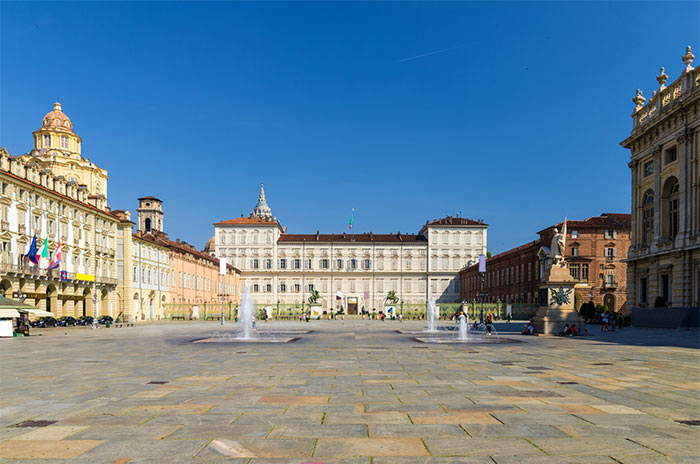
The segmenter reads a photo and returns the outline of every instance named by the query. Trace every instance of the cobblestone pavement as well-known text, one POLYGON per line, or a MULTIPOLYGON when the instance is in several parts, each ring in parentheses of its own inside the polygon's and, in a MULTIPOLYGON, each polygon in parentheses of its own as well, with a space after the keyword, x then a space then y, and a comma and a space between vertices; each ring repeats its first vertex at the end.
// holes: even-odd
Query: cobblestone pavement
MULTIPOLYGON (((135 463, 226 462, 260 464, 335 463, 339 464, 490 463, 695 463, 700 461, 700 427, 681 423, 700 419, 700 354, 697 331, 672 331, 632 329, 580 338, 506 336, 525 342, 494 345, 421 344, 394 330, 419 330, 423 324, 355 320, 258 324, 263 329, 313 329, 292 344, 189 343, 222 328, 215 323, 167 323, 108 329, 46 329, 30 338, 0 339, 2 366, 0 373, 0 462, 135 463)), ((512 330, 520 329, 522 324, 510 324, 512 330)))

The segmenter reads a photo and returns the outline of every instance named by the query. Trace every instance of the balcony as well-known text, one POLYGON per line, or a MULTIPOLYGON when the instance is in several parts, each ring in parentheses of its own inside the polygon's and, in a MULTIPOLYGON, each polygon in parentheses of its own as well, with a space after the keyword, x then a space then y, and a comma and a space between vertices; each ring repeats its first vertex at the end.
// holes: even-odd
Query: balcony
POLYGON ((618 288, 618 283, 613 281, 605 281, 603 284, 603 289, 608 289, 613 290, 618 288))
POLYGON ((26 225, 19 225, 19 233, 22 234, 26 234, 26 225))
POLYGON ((614 261, 615 257, 613 256, 606 256, 606 261, 610 262, 614 261))
POLYGON ((0 229, 5 230, 5 231, 9 230, 9 223, 10 222, 4 220, 0 221, 0 229))

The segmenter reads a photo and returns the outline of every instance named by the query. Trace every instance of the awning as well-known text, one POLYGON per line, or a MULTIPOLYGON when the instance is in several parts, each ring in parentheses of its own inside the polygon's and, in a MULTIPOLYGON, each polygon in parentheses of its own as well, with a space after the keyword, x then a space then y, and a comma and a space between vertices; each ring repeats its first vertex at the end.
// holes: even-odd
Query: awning
POLYGON ((0 308, 0 318, 18 318, 20 317, 20 313, 15 309, 4 308, 0 308))
POLYGON ((54 314, 50 312, 37 309, 19 309, 19 312, 26 313, 27 313, 32 316, 39 317, 52 317, 55 315, 54 314))
POLYGON ((33 310, 37 308, 35 306, 24 303, 4 297, 4 296, 0 295, 0 309, 14 309, 33 310))

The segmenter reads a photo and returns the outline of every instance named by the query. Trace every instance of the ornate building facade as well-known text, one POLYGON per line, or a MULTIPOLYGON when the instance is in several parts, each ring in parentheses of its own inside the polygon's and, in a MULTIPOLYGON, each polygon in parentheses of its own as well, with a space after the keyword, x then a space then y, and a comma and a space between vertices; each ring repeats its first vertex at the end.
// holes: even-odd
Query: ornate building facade
POLYGON ((362 311, 382 310, 389 291, 399 298, 399 306, 423 308, 431 294, 440 303, 457 303, 461 301, 458 275, 459 269, 487 251, 487 224, 465 218, 451 217, 426 222, 417 234, 376 234, 372 233, 356 234, 343 233, 337 234, 290 234, 271 213, 261 186, 258 202, 251 215, 214 223, 215 234, 204 249, 226 258, 242 272, 243 286, 249 288, 257 305, 267 307, 298 305, 306 301, 312 290, 318 291, 322 297, 319 303, 324 310, 336 310, 341 304, 348 314, 357 314, 362 311))
MULTIPOLYGON (((633 100, 636 106, 632 115, 633 123, 632 133, 620 145, 630 150, 631 160, 629 164, 632 176, 632 217, 631 246, 628 258, 628 301, 631 308, 650 308, 657 300, 679 311, 667 311, 662 319, 673 320, 678 324, 692 314, 696 325, 700 303, 700 71, 692 67, 693 55, 689 46, 682 58, 685 67, 679 77, 667 86, 668 76, 662 67, 657 79, 659 86, 648 103, 639 89, 633 100)), ((641 311, 634 323, 641 323, 642 313, 651 317, 651 313, 641 311)), ((657 325, 662 320, 648 321, 657 325)))
POLYGON ((81 177, 88 171, 102 182, 100 189, 106 190, 107 172, 79 158, 81 139, 73 131, 71 122, 57 103, 52 111, 45 116, 41 128, 34 132, 35 149, 30 155, 11 156, 4 148, 0 148, 0 291, 9 297, 26 298, 27 302, 60 316, 68 315, 76 317, 94 314, 94 303, 100 315, 112 315, 116 309, 116 278, 115 253, 118 218, 110 212, 104 195, 93 194, 89 187, 65 175, 68 170, 78 172, 81 177), (62 258, 59 267, 51 270, 31 264, 24 257, 35 234, 39 247, 46 243, 51 258, 60 243, 62 258), (64 158, 69 159, 77 168, 62 168, 64 158))

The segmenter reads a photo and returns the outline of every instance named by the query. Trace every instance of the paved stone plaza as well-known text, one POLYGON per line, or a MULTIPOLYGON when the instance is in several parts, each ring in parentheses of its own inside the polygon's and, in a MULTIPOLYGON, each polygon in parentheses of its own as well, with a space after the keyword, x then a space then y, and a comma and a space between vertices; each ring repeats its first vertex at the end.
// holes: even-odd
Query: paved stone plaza
MULTIPOLYGON (((258 324, 264 329, 312 329, 293 344, 255 344, 189 343, 194 339, 205 337, 222 328, 216 323, 163 323, 129 328, 36 330, 43 336, 0 340, 2 355, 0 411, 0 462, 137 463, 185 462, 386 464, 393 463, 696 463, 700 458, 700 427, 677 422, 700 419, 700 355, 697 332, 633 329, 600 334, 596 326, 592 337, 578 338, 506 336, 524 343, 489 345, 421 344, 394 330, 419 330, 423 324, 355 320, 258 324)), ((510 331, 520 330, 523 324, 510 324, 510 331)), ((508 326, 499 324, 502 335, 508 326)))

